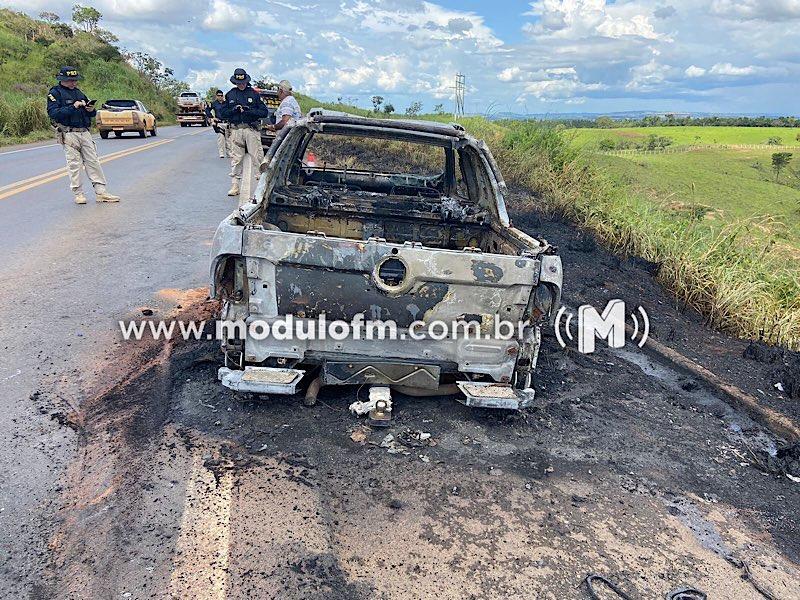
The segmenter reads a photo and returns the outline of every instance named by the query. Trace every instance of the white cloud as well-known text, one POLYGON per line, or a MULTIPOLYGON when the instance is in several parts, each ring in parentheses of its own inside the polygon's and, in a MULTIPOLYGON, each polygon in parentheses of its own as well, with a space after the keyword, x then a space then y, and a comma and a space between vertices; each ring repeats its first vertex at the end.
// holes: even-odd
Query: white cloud
POLYGON ((712 4, 712 12, 716 15, 726 18, 746 20, 782 21, 792 19, 800 19, 800 0, 715 0, 712 4))
POLYGON ((603 90, 605 86, 600 82, 590 83, 582 82, 574 68, 557 67, 527 74, 530 79, 524 86, 520 98, 532 97, 545 102, 564 101, 571 103, 579 103, 585 101, 585 93, 603 90))
POLYGON ((227 0, 213 0, 208 12, 203 21, 203 25, 206 29, 222 31, 234 31, 253 22, 248 10, 240 6, 227 2, 227 0))
POLYGON ((669 38, 657 32, 650 20, 650 12, 631 3, 607 5, 605 0, 538 0, 530 4, 531 8, 527 15, 537 17, 536 22, 527 25, 526 30, 535 34, 566 38, 586 37, 596 35, 612 38, 621 38, 625 36, 638 37, 653 40, 669 38))
POLYGON ((630 69, 631 79, 626 85, 626 89, 633 91, 651 91, 659 86, 665 80, 670 67, 658 63, 654 58, 647 63, 635 66, 630 69))
POLYGON ((520 67, 516 66, 512 66, 502 70, 498 75, 497 78, 502 81, 506 82, 517 81, 521 78, 522 71, 520 67))
POLYGON ((709 72, 714 75, 729 76, 739 77, 744 76, 751 75, 757 72, 757 68, 753 66, 738 67, 726 62, 727 63, 718 63, 712 66, 709 72))
POLYGON ((704 68, 693 65, 688 66, 684 72, 687 77, 692 78, 701 77, 706 74, 706 69, 704 68))
POLYGON ((195 58, 199 57, 206 58, 212 58, 218 55, 217 51, 212 49, 202 48, 190 46, 184 46, 181 51, 182 56, 188 58, 195 58))

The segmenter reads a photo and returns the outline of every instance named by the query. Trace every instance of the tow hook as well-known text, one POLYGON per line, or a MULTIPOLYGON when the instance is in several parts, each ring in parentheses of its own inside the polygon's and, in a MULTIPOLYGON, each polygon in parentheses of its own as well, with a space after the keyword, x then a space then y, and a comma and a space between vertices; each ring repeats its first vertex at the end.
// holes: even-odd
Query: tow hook
POLYGON ((371 426, 378 427, 387 427, 391 425, 392 413, 391 392, 389 387, 379 386, 372 386, 369 391, 370 399, 370 403, 374 403, 374 407, 369 411, 368 418, 368 422, 371 426))

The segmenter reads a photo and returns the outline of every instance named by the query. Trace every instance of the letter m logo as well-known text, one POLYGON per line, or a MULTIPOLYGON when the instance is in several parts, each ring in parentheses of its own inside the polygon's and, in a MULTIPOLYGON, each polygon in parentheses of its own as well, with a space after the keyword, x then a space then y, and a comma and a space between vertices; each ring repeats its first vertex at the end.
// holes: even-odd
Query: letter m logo
POLYGON ((580 306, 578 310, 578 351, 586 355, 595 351, 595 338, 606 339, 609 347, 614 348, 622 348, 625 344, 625 302, 618 299, 612 299, 606 306, 601 316, 594 307, 587 305, 580 306))

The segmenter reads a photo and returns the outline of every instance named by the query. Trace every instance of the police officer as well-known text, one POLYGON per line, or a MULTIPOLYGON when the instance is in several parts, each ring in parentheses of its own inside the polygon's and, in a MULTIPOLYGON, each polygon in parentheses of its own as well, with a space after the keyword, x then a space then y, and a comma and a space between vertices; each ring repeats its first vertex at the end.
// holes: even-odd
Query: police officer
POLYGON ((229 147, 231 158, 231 167, 232 187, 228 192, 228 196, 235 196, 239 194, 242 174, 242 165, 246 152, 252 162, 253 166, 253 174, 257 173, 264 156, 259 130, 260 119, 268 117, 268 110, 258 94, 250 85, 251 78, 243 68, 236 68, 230 80, 235 86, 225 95, 226 101, 222 111, 222 116, 227 120, 230 132, 229 147))
POLYGON ((227 152, 227 123, 221 114, 225 103, 225 97, 223 91, 218 89, 215 93, 215 99, 206 108, 206 116, 212 123, 213 128, 217 135, 217 145, 220 158, 226 158, 227 152))
POLYGON ((56 78, 59 83, 50 90, 47 97, 47 113, 56 126, 58 142, 64 146, 67 168, 75 203, 86 204, 86 198, 82 190, 80 166, 83 166, 94 188, 97 202, 118 202, 120 198, 106 191, 106 180, 99 161, 95 145, 89 129, 96 112, 94 104, 77 86, 80 75, 75 67, 63 66, 56 78))

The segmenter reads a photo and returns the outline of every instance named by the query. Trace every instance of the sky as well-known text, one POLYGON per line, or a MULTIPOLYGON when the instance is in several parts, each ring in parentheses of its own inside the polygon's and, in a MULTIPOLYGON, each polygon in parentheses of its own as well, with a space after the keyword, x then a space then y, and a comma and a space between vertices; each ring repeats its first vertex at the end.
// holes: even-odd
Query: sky
MULTIPOLYGON (((102 26, 116 34, 125 49, 149 52, 174 69, 177 76, 199 91, 218 86, 227 89, 233 68, 244 67, 251 75, 290 80, 297 90, 323 100, 338 100, 367 107, 373 95, 382 95, 401 112, 413 101, 420 101, 428 112, 437 104, 452 110, 455 73, 465 74, 467 113, 518 113, 611 112, 635 110, 686 112, 800 114, 800 0, 539 0, 532 2, 461 0, 422 1, 416 0, 147 0, 83 0, 103 13, 102 26)), ((1 5, 35 15, 44 10, 55 12, 68 21, 73 1, 49 0, 0 1, 1 5)))

